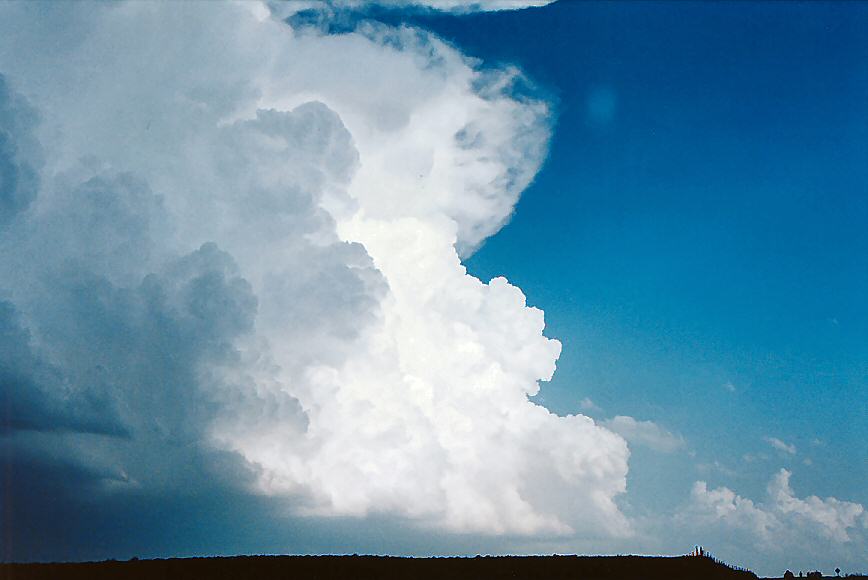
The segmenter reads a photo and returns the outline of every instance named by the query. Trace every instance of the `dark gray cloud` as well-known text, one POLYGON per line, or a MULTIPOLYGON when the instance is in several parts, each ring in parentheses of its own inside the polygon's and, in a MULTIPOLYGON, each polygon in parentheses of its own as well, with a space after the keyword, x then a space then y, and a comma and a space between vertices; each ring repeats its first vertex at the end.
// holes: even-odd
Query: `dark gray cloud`
POLYGON ((0 432, 7 434, 13 431, 66 431, 121 436, 128 434, 111 414, 111 403, 104 394, 93 388, 84 392, 76 392, 69 388, 67 376, 58 368, 49 363, 32 351, 30 333, 21 327, 15 307, 9 301, 0 301, 0 397, 3 403, 3 415, 0 419, 0 432))
POLYGON ((258 302, 231 257, 211 242, 174 259, 164 245, 172 230, 161 200, 145 180, 131 173, 95 169, 88 161, 50 183, 39 211, 22 214, 36 199, 39 182, 36 164, 25 153, 40 150, 34 136, 36 112, 0 78, 0 185, 0 206, 6 227, 0 234, 0 449, 3 463, 0 552, 5 560, 75 558, 117 551, 112 529, 134 530, 120 542, 147 537, 147 532, 125 519, 144 504, 162 512, 200 493, 212 497, 249 479, 249 467, 239 458, 201 443, 219 395, 215 380, 203 383, 203 369, 216 367, 238 358, 232 342, 252 329, 258 302))
POLYGON ((32 132, 37 122, 37 115, 27 102, 11 88, 4 75, 0 74, 0 227, 12 220, 19 212, 26 210, 35 198, 38 187, 38 172, 40 164, 39 150, 33 137, 32 132))
MULTIPOLYGON (((372 296, 383 292, 382 282, 361 245, 308 239, 334 230, 334 221, 318 207, 320 197, 348 179, 357 156, 339 119, 324 105, 312 103, 293 112, 260 111, 256 118, 227 126, 208 148, 215 162, 209 208, 232 204, 235 218, 183 225, 198 232, 189 242, 148 180, 132 171, 118 171, 96 157, 84 157, 42 183, 39 178, 38 114, 0 75, 0 109, 3 228, 0 232, 0 452, 3 462, 0 553, 5 560, 70 559, 222 549, 229 553, 243 550, 237 530, 215 535, 200 528, 212 521, 231 527, 242 516, 261 525, 274 517, 275 505, 286 501, 248 495, 257 468, 238 455, 215 446, 211 431, 221 411, 231 421, 281 423, 303 434, 308 420, 296 399, 281 390, 257 389, 257 381, 272 380, 267 347, 254 340, 243 354, 236 344, 252 337, 260 305, 252 287, 228 252, 209 240, 184 254, 183 249, 191 241, 221 237, 247 260, 268 306, 264 313, 279 328, 294 328, 288 347, 297 351, 297 367, 322 356, 325 345, 340 359, 341 344, 353 341, 376 305, 372 296), (272 252, 293 256, 281 270, 262 273, 254 262, 272 252), (249 168, 271 162, 286 171, 277 184, 249 168)), ((293 527, 284 505, 279 525, 293 527)))

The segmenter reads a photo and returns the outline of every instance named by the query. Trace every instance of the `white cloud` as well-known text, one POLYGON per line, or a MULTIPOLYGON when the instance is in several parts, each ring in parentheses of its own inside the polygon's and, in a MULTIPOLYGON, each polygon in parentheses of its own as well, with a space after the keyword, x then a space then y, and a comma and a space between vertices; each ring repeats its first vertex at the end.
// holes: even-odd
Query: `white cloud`
POLYGON ((332 10, 357 10, 376 5, 391 8, 401 9, 412 8, 428 9, 456 13, 463 13, 514 10, 536 7, 541 7, 552 3, 556 0, 290 0, 285 2, 274 2, 281 14, 285 16, 289 11, 296 12, 308 9, 320 10, 325 6, 332 10))
POLYGON ((699 516, 712 521, 719 521, 731 527, 749 530, 763 539, 770 539, 773 528, 779 525, 775 517, 770 513, 756 506, 754 502, 738 495, 725 486, 709 490, 705 481, 697 481, 692 488, 691 497, 691 516, 699 516))
POLYGON ((601 411, 602 409, 587 396, 580 401, 579 405, 582 410, 591 411, 601 411))
POLYGON ((429 7, 438 10, 457 12, 482 11, 492 11, 513 10, 534 7, 541 7, 552 3, 556 0, 381 0, 384 5, 397 4, 408 4, 429 7))
POLYGON ((851 540, 849 530, 860 527, 868 527, 868 519, 861 504, 839 500, 833 497, 822 499, 816 496, 809 496, 803 499, 796 497, 789 484, 791 472, 782 468, 769 485, 768 492, 775 508, 784 518, 816 526, 823 535, 832 540, 840 542, 847 542, 851 540))
POLYGON ((764 437, 764 441, 774 448, 790 455, 795 455, 797 452, 795 445, 786 443, 780 439, 773 437, 764 437))
MULTIPOLYGON (((554 372, 561 344, 544 336, 543 311, 527 306, 522 292, 501 277, 485 283, 467 274, 460 260, 504 225, 545 156, 549 132, 547 103, 512 94, 522 77, 516 69, 479 70, 476 63, 424 31, 366 24, 357 32, 335 36, 299 35, 254 4, 129 4, 0 6, 0 67, 44 117, 38 135, 47 154, 38 197, 0 234, 0 278, 38 346, 86 397, 92 375, 102 377, 134 444, 74 442, 81 461, 110 466, 131 481, 148 481, 177 442, 238 453, 256 475, 256 492, 294 499, 298 513, 327 516, 383 513, 445 530, 479 533, 625 535, 630 527, 614 501, 626 486, 628 450, 622 438, 581 415, 559 417, 528 400, 554 372), (201 340, 200 348, 168 353, 164 334, 201 340), (65 291, 69 268, 91 275, 86 286, 65 291), (51 25, 76 23, 75 35, 51 35, 51 25), (90 342, 75 335, 89 326, 93 329, 90 342), (119 332, 131 351, 117 351, 119 332)), ((636 441, 661 449, 678 448, 680 440, 649 422, 614 418, 636 441)))
POLYGON ((714 472, 719 473, 728 477, 734 477, 739 476, 737 472, 715 459, 713 462, 707 463, 700 463, 696 465, 698 471, 702 473, 712 473, 714 472))
POLYGON ((614 418, 600 422, 602 425, 624 437, 629 443, 648 447, 654 450, 666 453, 670 453, 683 448, 686 444, 681 436, 672 433, 652 421, 640 421, 628 416, 615 416, 614 418))
POLYGON ((824 499, 814 496, 799 499, 788 484, 792 473, 782 468, 768 484, 766 501, 758 503, 740 496, 726 487, 709 489, 705 481, 697 481, 692 489, 690 505, 681 516, 685 519, 697 519, 708 524, 719 524, 726 527, 746 531, 765 545, 781 549, 789 549, 794 545, 805 546, 804 538, 816 538, 818 534, 830 543, 846 543, 856 539, 863 541, 863 531, 868 525, 868 518, 862 504, 838 500, 833 497, 824 499))

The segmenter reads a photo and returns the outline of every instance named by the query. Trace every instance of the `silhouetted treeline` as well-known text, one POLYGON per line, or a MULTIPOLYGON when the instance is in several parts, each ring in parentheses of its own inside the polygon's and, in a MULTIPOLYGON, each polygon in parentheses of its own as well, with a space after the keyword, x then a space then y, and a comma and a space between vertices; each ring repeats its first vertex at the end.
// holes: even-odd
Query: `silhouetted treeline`
POLYGON ((123 578, 150 580, 175 579, 246 579, 351 580, 426 579, 451 580, 757 580, 756 575, 748 571, 736 570, 707 558, 688 557, 582 556, 482 557, 470 558, 408 558, 365 556, 245 556, 205 558, 116 561, 56 564, 0 564, 0 579, 87 579, 92 580, 123 578))

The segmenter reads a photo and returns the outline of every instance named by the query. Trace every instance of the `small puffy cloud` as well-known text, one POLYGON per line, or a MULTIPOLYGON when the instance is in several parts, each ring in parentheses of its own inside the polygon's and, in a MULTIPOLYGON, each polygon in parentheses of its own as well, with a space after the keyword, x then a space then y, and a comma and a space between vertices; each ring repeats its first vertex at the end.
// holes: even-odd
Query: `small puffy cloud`
POLYGON ((585 397, 580 401, 579 405, 582 410, 589 411, 600 411, 602 410, 594 401, 587 397, 585 397))
POLYGON ((764 539, 770 538, 772 529, 779 525, 776 518, 770 513, 758 507, 752 500, 741 497, 730 489, 725 487, 709 489, 705 481, 697 481, 692 488, 691 495, 690 516, 694 517, 698 516, 708 521, 714 522, 719 521, 730 527, 747 530, 764 539))
POLYGON ((833 549, 837 545, 855 543, 859 546, 865 546, 865 530, 868 525, 868 517, 864 508, 861 504, 830 497, 824 499, 816 496, 798 497, 790 486, 791 472, 782 468, 768 484, 766 498, 759 502, 743 497, 726 487, 711 488, 702 480, 694 484, 688 504, 679 515, 679 523, 695 525, 706 530, 716 528, 747 533, 740 538, 749 544, 751 540, 760 542, 764 548, 779 551, 791 550, 797 546, 803 551, 808 546, 816 546, 821 550, 833 549), (821 545, 817 546, 817 538, 823 538, 821 545))
POLYGON ((868 527, 868 520, 864 507, 858 503, 839 500, 833 497, 823 499, 816 496, 801 498, 796 497, 789 483, 791 472, 782 468, 769 484, 768 493, 774 507, 784 518, 799 522, 803 525, 813 526, 829 539, 838 542, 849 542, 852 538, 849 531, 857 532, 868 527))
POLYGON ((728 381, 721 386, 728 392, 733 393, 737 390, 735 386, 732 382, 728 381))
POLYGON ((619 415, 600 423, 607 428, 622 436, 629 442, 635 445, 644 446, 659 452, 670 453, 677 451, 685 447, 685 440, 679 435, 674 434, 652 421, 638 421, 632 417, 619 415))
POLYGON ((777 450, 790 455, 795 455, 797 452, 795 445, 787 443, 778 438, 774 437, 764 437, 764 441, 777 450))

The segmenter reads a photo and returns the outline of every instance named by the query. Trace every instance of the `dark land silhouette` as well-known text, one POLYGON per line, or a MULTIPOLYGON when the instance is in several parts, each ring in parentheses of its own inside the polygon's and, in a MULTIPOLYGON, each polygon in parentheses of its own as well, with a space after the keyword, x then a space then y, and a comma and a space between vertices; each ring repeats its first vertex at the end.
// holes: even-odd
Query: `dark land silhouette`
MULTIPOLYGON (((420 558, 419 557, 354 556, 251 556, 188 558, 70 563, 14 563, 0 564, 0 580, 33 579, 86 579, 91 580, 128 578, 145 580, 194 579, 391 580, 437 579, 444 580, 759 580, 753 572, 728 565, 709 557, 681 556, 675 557, 624 556, 521 556, 420 558)), ((867 576, 849 576, 849 580, 868 580, 867 576)))
POLYGON ((425 558, 362 556, 242 556, 228 557, 37 564, 0 564, 0 579, 80 579, 127 578, 152 580, 190 578, 213 579, 287 579, 320 580, 334 579, 365 580, 401 579, 476 580, 574 580, 694 580, 698 579, 729 580, 757 580, 757 576, 749 571, 734 568, 706 557, 578 556, 514 556, 459 558, 455 557, 425 558))

